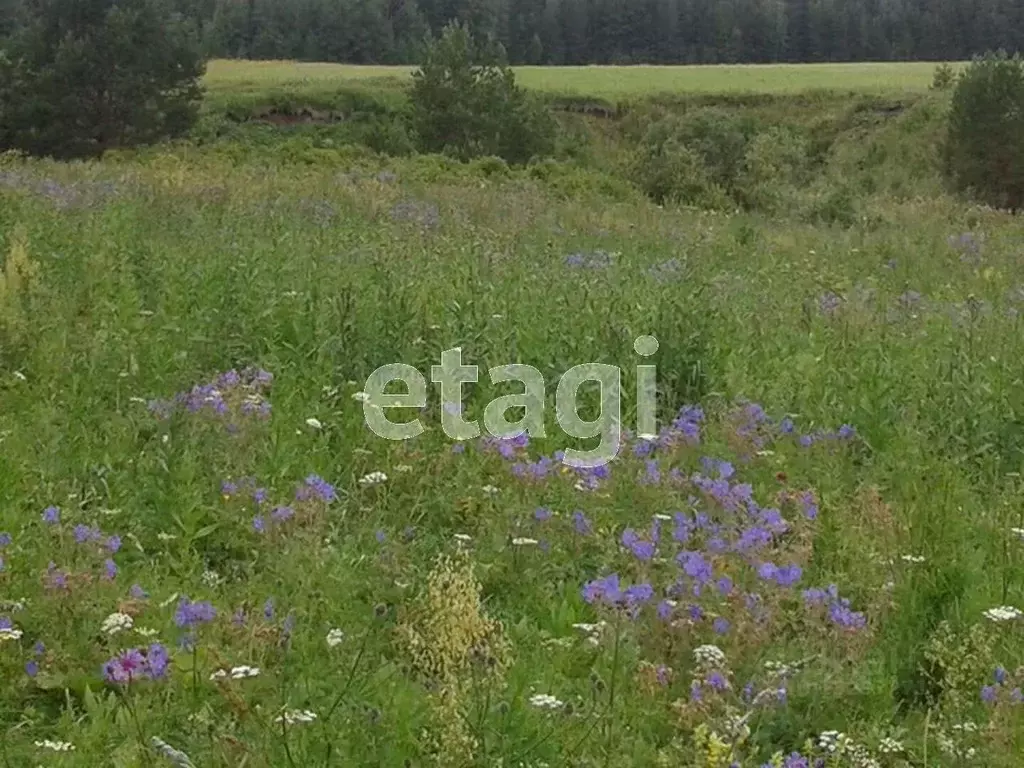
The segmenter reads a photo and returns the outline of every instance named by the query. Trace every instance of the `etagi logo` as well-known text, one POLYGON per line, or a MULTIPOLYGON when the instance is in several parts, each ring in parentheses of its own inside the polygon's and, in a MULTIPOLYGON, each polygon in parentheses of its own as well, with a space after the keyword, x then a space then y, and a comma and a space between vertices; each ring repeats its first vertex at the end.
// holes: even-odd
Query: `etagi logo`
MULTIPOLYGON (((586 451, 569 448, 565 450, 564 463, 577 468, 592 468, 606 464, 616 457, 621 440, 621 370, 616 366, 587 362, 567 370, 558 381, 555 399, 556 422, 565 434, 578 439, 601 438, 597 448, 586 451), (588 421, 579 417, 577 399, 581 385, 593 381, 600 386, 600 412, 596 420, 588 421)), ((427 404, 427 381, 411 364, 391 363, 376 369, 367 380, 362 398, 366 423, 376 435, 389 440, 408 440, 422 433, 425 429, 418 419, 401 423, 390 421, 387 409, 424 409, 427 404), (394 381, 404 381, 406 393, 385 395, 385 389, 394 381)), ((486 405, 483 417, 483 427, 491 437, 507 438, 527 434, 532 438, 545 438, 545 381, 541 372, 530 365, 510 364, 491 368, 488 372, 491 383, 521 382, 524 386, 524 392, 497 397, 486 405), (517 423, 506 420, 506 412, 513 408, 522 409, 525 415, 517 423)), ((462 441, 481 436, 480 422, 464 420, 462 413, 462 384, 479 382, 479 371, 476 365, 463 365, 461 347, 442 351, 440 364, 431 367, 431 382, 440 385, 442 430, 450 439, 462 441)), ((637 433, 656 434, 656 365, 637 365, 637 433)), ((657 353, 660 343, 652 336, 641 336, 634 341, 634 351, 643 358, 657 353)))

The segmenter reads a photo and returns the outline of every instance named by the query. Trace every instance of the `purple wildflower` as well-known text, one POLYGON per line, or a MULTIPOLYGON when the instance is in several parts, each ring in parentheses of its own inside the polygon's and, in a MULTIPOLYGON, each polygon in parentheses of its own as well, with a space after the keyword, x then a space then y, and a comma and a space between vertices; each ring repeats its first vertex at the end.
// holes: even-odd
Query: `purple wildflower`
POLYGON ((707 678, 706 682, 708 686, 717 691, 723 691, 728 689, 729 685, 728 681, 722 673, 716 670, 710 673, 707 678))
POLYGON ((110 553, 116 553, 120 550, 122 543, 120 536, 115 534, 109 537, 106 542, 106 547, 110 553))
POLYGON ((274 603, 273 598, 268 598, 264 604, 263 610, 263 614, 264 618, 268 621, 272 620, 274 616, 274 603))
POLYGON ((1007 670, 1001 666, 998 666, 994 671, 994 679, 997 684, 1002 685, 1006 680, 1008 676, 1007 670))
POLYGON ((150 676, 154 679, 162 679, 165 675, 170 663, 169 655, 165 646, 159 643, 153 643, 146 653, 146 662, 150 676))
POLYGON ((610 604, 617 604, 623 596, 620 590, 618 574, 613 573, 601 579, 596 579, 583 586, 582 595, 586 602, 592 604, 600 602, 606 602, 610 604))
POLYGON ((584 536, 592 534, 592 526, 591 524, 582 511, 574 511, 573 516, 574 528, 577 534, 584 536))
POLYGON ((330 503, 336 499, 336 495, 335 488, 316 474, 312 474, 306 478, 304 485, 300 487, 295 497, 300 501, 304 501, 316 498, 326 503, 330 503))
POLYGON ((266 526, 265 518, 261 515, 254 517, 252 523, 253 530, 257 533, 261 534, 265 532, 266 526))
POLYGON ((27 676, 34 679, 37 675, 39 670, 39 666, 37 662, 32 659, 25 664, 24 669, 27 676))
POLYGON ((216 616, 217 612, 210 602, 206 601, 191 602, 188 597, 182 597, 175 612, 175 624, 179 627, 194 627, 200 624, 212 621, 216 616))
POLYGON ((0 533, 0 549, 10 545, 12 541, 12 537, 9 533, 3 532, 5 533, 0 533))
POLYGON ((104 676, 110 683, 129 683, 134 679, 145 677, 147 673, 145 656, 137 649, 129 649, 108 661, 104 666, 104 676))
POLYGON ((104 563, 105 578, 109 580, 114 580, 118 573, 118 568, 114 560, 107 558, 104 563))
POLYGON ((716 633, 720 635, 724 635, 727 634, 730 628, 730 622, 723 617, 717 617, 713 623, 713 628, 716 633))
POLYGON ((148 597, 148 593, 138 584, 133 584, 129 591, 131 597, 135 599, 144 599, 148 597))
POLYGON ((60 509, 54 506, 47 507, 42 514, 42 518, 45 523, 53 525, 59 523, 60 519, 60 509))
POLYGON ((73 536, 77 544, 83 544, 95 539, 100 536, 99 530, 94 527, 90 527, 83 524, 77 524, 73 530, 73 536))
POLYGON ((997 690, 995 686, 987 685, 981 688, 980 696, 983 702, 990 704, 995 703, 997 696, 997 690))
POLYGON ((685 574, 700 584, 706 583, 712 580, 713 576, 713 569, 711 563, 705 559, 702 553, 698 552, 683 551, 678 554, 676 559, 682 568, 685 574))
POLYGON ((278 522, 285 522, 295 515, 292 507, 288 506, 278 506, 272 511, 271 515, 272 519, 278 522))
POLYGON ((553 513, 549 508, 543 507, 539 507, 534 512, 534 519, 539 522, 545 522, 551 519, 553 513))

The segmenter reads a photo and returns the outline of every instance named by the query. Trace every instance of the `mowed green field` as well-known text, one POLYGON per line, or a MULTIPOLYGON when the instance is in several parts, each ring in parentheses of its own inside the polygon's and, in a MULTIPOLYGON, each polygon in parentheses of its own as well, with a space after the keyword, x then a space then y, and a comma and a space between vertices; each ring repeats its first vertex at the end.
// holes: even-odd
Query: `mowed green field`
MULTIPOLYGON (((0 765, 75 768, 363 768, 1020 768, 1024 730, 1024 221, 948 194, 938 171, 946 93, 910 99, 794 99, 798 122, 757 127, 742 155, 749 202, 708 209, 656 204, 602 163, 557 159, 511 169, 489 158, 465 164, 434 156, 389 157, 334 141, 345 126, 243 126, 222 136, 68 164, 0 156, 0 739, 0 765), (454 416, 480 421, 524 388, 488 372, 511 363, 535 367, 544 411, 521 437, 451 437, 454 416), (575 422, 555 396, 567 371, 590 362, 619 369, 618 414, 592 381, 581 386, 575 422), (373 371, 397 362, 421 373, 427 397, 404 410, 384 409, 405 385, 371 396, 373 371), (429 380, 448 349, 480 370, 457 400, 429 380), (423 427, 407 440, 386 440, 367 426, 379 413, 423 427), (593 469, 564 463, 566 449, 618 448, 614 460, 593 469), (641 424, 642 366, 655 366, 657 424, 641 424)), ((369 83, 391 70, 214 62, 209 85, 219 95, 329 89, 355 73, 369 83)), ((726 74, 786 91, 794 78, 828 87, 822 68, 671 68, 659 88, 726 74)), ((633 85, 613 75, 658 69, 529 70, 541 87, 625 95, 633 85)), ((919 67, 849 67, 880 87, 919 67)), ((523 417, 523 400, 508 401, 499 412, 511 423, 523 417)), ((931 65, 922 65, 912 88, 924 91, 931 65)), ((629 153, 625 128, 614 151, 629 153)))
MULTIPOLYGON (((619 100, 669 94, 704 93, 757 93, 780 94, 819 90, 853 91, 875 93, 919 92, 928 89, 936 64, 927 62, 789 65, 654 66, 517 67, 515 71, 520 82, 527 87, 545 93, 619 100)), ((401 82, 408 78, 413 68, 289 62, 257 62, 216 60, 210 62, 205 82, 211 93, 247 93, 281 90, 290 92, 306 90, 319 91, 336 86, 383 79, 401 82)))

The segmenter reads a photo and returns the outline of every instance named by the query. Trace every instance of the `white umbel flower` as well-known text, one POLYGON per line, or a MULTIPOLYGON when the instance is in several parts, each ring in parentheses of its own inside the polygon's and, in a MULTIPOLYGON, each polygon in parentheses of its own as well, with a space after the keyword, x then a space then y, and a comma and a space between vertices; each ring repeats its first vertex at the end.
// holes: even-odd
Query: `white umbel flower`
POLYGON ((481 488, 481 491, 485 494, 491 496, 498 494, 500 489, 495 486, 491 485, 486 485, 481 488))
POLYGON ((221 669, 217 670, 211 674, 209 679, 214 681, 228 679, 228 678, 236 680, 260 676, 260 668, 243 665, 234 667, 229 670, 221 669))
POLYGON ((371 398, 369 394, 365 392, 360 391, 353 393, 352 398, 359 402, 365 403, 369 402, 371 398))
POLYGON ((123 631, 127 631, 132 629, 134 625, 134 619, 129 615, 117 612, 109 615, 103 622, 101 626, 103 633, 111 636, 123 631))
POLYGON ((529 702, 534 707, 545 709, 559 709, 563 707, 564 703, 553 696, 546 694, 537 694, 530 697, 529 702))
POLYGON ((317 719, 316 713, 308 710, 296 710, 294 711, 286 711, 281 715, 276 718, 274 722, 279 723, 283 722, 289 725, 293 725, 299 723, 307 723, 312 722, 317 719))
POLYGON ((58 752, 66 752, 75 750, 75 746, 69 742, 54 741, 48 740, 43 740, 39 741, 35 741, 34 744, 37 748, 47 749, 58 752))
POLYGON ((358 481, 360 486, 365 487, 371 487, 383 484, 389 479, 384 472, 376 471, 370 473, 363 477, 358 481))
POLYGON ((694 649, 693 654, 695 661, 699 664, 715 668, 724 666, 726 662, 726 657, 723 651, 715 645, 703 645, 694 649))
POLYGON ((523 537, 513 538, 511 543, 515 546, 531 546, 539 544, 538 540, 530 538, 523 537))
POLYGON ((899 741, 890 737, 884 737, 879 744, 878 751, 883 754, 899 754, 905 752, 905 746, 899 741))
POLYGON ((1018 609, 1012 606, 1001 606, 984 611, 983 615, 990 620, 996 622, 1003 622, 1015 620, 1021 618, 1024 614, 1018 609))
POLYGON ((335 628, 329 631, 326 637, 326 642, 328 646, 332 648, 337 646, 344 641, 344 634, 342 630, 335 628))
POLYGON ((306 425, 315 430, 321 430, 323 427, 322 423, 318 419, 311 417, 305 420, 306 425))

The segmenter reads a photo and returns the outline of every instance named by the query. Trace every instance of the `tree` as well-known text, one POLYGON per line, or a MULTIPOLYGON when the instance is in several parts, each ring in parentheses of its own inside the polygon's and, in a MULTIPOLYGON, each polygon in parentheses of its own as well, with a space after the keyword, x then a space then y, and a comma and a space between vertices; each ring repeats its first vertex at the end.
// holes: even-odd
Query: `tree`
POLYGON ((957 188, 970 192, 993 206, 1015 210, 1024 210, 1024 73, 1024 60, 1019 55, 1012 58, 1001 52, 976 59, 960 76, 952 100, 946 149, 947 168, 957 188))
POLYGON ((35 154, 65 158, 100 155, 105 149, 148 143, 185 133, 194 122, 201 93, 197 82, 203 71, 194 29, 155 0, 40 0, 25 7, 26 21, 0 48, 0 150, 16 149, 35 154))
POLYGON ((424 151, 451 154, 463 160, 488 155, 501 157, 511 163, 524 163, 533 157, 551 153, 554 141, 554 123, 547 111, 516 85, 513 71, 502 61, 497 59, 493 46, 481 46, 474 42, 468 25, 454 24, 447 25, 439 39, 428 46, 421 69, 414 73, 411 99, 413 123, 424 151))

